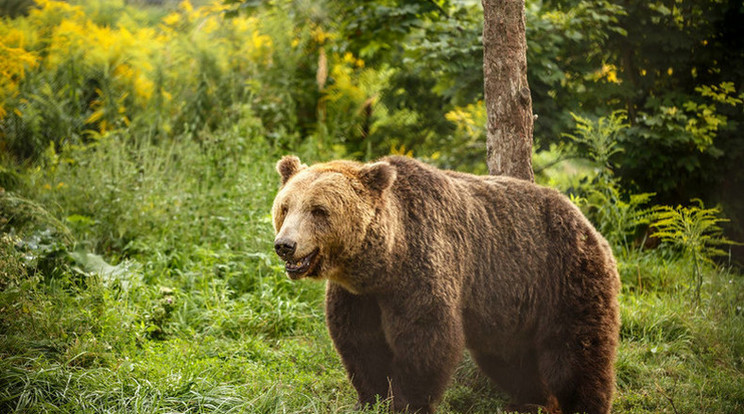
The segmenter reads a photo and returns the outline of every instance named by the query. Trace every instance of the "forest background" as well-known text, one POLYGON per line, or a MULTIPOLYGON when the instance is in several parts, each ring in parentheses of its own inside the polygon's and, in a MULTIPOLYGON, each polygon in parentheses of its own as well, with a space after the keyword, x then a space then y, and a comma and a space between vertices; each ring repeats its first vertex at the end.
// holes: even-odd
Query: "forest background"
MULTIPOLYGON (((413 156, 441 167, 486 173, 480 2, 468 0, 354 1, 350 2, 295 0, 202 2, 8 0, 0 3, 0 320, 0 412, 353 412, 354 396, 323 323, 322 283, 290 283, 273 251, 269 208, 279 182, 272 166, 282 154, 295 153, 308 163, 342 157, 369 160, 391 153, 413 156)), ((537 182, 565 191, 613 245, 622 278, 622 325, 615 413, 744 411, 744 284, 740 246, 729 240, 744 241, 744 137, 740 130, 744 115, 744 5, 734 0, 600 1, 526 1, 528 73, 536 119, 533 163, 537 182)), ((466 358, 446 395, 440 412, 498 412, 506 401, 466 358)))

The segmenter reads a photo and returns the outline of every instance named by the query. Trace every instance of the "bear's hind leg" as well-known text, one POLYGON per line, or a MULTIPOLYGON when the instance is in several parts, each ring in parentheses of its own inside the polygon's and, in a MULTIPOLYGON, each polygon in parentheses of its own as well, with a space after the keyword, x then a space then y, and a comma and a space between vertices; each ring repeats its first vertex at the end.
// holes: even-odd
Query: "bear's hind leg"
POLYGON ((494 355, 476 352, 471 350, 471 354, 478 365, 487 376, 494 381, 496 385, 510 396, 511 402, 507 407, 507 411, 532 412, 537 412, 537 408, 541 408, 544 413, 548 400, 548 395, 539 374, 537 361, 537 357, 534 352, 527 352, 508 361, 494 355))
POLYGON ((548 390, 556 397, 561 410, 563 414, 583 413, 590 414, 609 414, 614 390, 614 344, 602 344, 602 341, 596 340, 589 342, 585 340, 583 344, 566 344, 562 347, 547 350, 540 357, 540 369, 545 378, 548 390))

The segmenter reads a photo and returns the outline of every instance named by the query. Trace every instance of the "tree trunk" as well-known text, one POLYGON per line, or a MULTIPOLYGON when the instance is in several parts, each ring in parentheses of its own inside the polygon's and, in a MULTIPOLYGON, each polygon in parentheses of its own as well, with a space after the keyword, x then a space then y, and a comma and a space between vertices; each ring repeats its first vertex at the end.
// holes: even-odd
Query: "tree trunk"
POLYGON ((507 175, 527 180, 535 181, 531 162, 533 135, 533 118, 531 96, 527 80, 526 43, 524 10, 525 4, 524 0, 482 0, 484 15, 483 43, 484 49, 484 87, 487 116, 487 164, 491 175, 507 175))

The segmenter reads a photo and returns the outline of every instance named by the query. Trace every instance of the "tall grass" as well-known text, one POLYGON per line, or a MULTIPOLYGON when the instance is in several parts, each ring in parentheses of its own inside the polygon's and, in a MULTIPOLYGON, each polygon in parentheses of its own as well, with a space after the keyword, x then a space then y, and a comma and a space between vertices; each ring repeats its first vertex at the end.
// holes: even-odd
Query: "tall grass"
POLYGON ((251 411, 256 407, 286 403, 280 377, 288 375, 292 384, 317 381, 314 370, 333 371, 332 380, 341 384, 343 376, 322 325, 321 285, 290 283, 270 254, 271 229, 268 213, 275 183, 271 148, 254 138, 252 146, 242 146, 242 138, 227 133, 207 148, 197 142, 187 140, 156 144, 145 141, 133 147, 112 136, 82 150, 56 155, 64 160, 30 177, 24 197, 35 197, 36 203, 5 192, 0 199, 4 217, 12 218, 4 227, 2 271, 7 277, 2 290, 2 354, 3 407, 28 411, 43 411, 56 406, 59 410, 210 411, 251 411), (36 239, 45 234, 52 238, 73 234, 53 249, 36 239), (297 374, 295 364, 305 364, 310 372, 297 374), (38 207, 36 213, 27 211, 30 204, 38 207))

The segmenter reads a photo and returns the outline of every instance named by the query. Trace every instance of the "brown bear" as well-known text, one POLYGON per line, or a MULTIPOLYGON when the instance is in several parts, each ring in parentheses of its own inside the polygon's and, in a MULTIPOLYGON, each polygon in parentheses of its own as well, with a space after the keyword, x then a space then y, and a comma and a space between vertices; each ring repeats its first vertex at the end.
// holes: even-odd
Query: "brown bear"
POLYGON ((550 402, 563 413, 609 413, 614 387, 614 363, 619 333, 618 296, 620 281, 609 245, 570 201, 558 191, 505 176, 479 176, 437 169, 408 157, 388 157, 368 165, 350 161, 334 161, 306 167, 296 156, 285 156, 276 165, 282 181, 272 211, 276 235, 275 250, 285 262, 289 278, 327 279, 326 308, 328 329, 362 405, 388 398, 395 411, 433 413, 466 347, 479 367, 512 398, 509 409, 534 411, 550 402))

